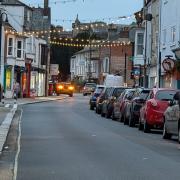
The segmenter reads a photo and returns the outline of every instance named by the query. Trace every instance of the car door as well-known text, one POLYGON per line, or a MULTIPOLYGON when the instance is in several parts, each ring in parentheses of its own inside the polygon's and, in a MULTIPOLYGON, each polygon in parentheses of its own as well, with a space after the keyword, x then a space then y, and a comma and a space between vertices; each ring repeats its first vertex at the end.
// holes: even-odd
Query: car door
POLYGON ((165 114, 165 119, 166 127, 168 132, 174 134, 178 134, 178 124, 180 117, 180 109, 178 104, 176 102, 173 106, 169 106, 166 111, 165 114))

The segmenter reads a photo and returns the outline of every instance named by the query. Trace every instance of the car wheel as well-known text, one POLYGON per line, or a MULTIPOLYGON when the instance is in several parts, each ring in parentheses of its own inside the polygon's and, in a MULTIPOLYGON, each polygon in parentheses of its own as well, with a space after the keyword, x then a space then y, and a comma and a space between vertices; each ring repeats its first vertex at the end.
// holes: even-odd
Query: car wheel
POLYGON ((124 122, 123 120, 125 126, 126 125, 128 124, 127 120, 126 115, 123 115, 124 122))
POLYGON ((68 95, 71 97, 73 97, 73 94, 68 95))
POLYGON ((94 110, 94 105, 93 107, 90 103, 90 110, 94 110))
POLYGON ((171 134, 167 132, 166 123, 164 121, 163 134, 163 139, 171 139, 172 134, 171 136, 171 134))
POLYGON ((138 130, 143 130, 143 126, 141 122, 141 117, 139 117, 139 119, 138 130))
POLYGON ((129 122, 129 127, 134 127, 135 125, 134 124, 134 120, 132 116, 132 113, 130 111, 129 122))
POLYGON ((105 115, 101 110, 101 117, 105 117, 105 115))
POLYGON ((144 133, 149 133, 150 131, 150 127, 146 120, 144 122, 144 133))
POLYGON ((112 115, 112 120, 116 120, 115 115, 113 110, 112 115))
POLYGON ((108 120, 110 117, 110 113, 108 111, 108 109, 105 115, 105 116, 108 120))
POLYGON ((180 145, 180 126, 179 124, 178 135, 178 142, 180 145))
POLYGON ((87 94, 85 93, 83 93, 83 96, 87 96, 87 94))

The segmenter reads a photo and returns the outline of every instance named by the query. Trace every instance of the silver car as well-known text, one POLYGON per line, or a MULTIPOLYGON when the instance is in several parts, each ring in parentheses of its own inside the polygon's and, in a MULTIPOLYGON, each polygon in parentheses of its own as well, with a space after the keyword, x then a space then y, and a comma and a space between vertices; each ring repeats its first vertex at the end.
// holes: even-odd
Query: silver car
POLYGON ((169 139, 173 136, 172 135, 178 136, 178 141, 180 144, 180 109, 178 101, 174 100, 173 101, 169 103, 169 107, 167 109, 164 114, 164 120, 163 137, 165 139, 169 139))

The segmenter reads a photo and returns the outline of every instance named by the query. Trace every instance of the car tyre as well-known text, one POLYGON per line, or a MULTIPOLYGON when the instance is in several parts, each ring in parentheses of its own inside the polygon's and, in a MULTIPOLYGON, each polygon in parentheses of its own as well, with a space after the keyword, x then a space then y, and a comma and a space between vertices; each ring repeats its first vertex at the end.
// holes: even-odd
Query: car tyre
POLYGON ((180 145, 180 124, 179 122, 178 134, 178 142, 180 145))
POLYGON ((115 121, 116 120, 115 115, 113 110, 111 119, 115 121))
POLYGON ((101 110, 101 117, 105 117, 105 115, 101 110))
POLYGON ((139 116, 139 120, 138 129, 139 131, 143 130, 143 123, 142 125, 141 120, 139 116))
POLYGON ((133 116, 132 118, 132 113, 130 113, 129 120, 129 127, 134 127, 135 126, 133 116))
POLYGON ((163 134, 163 139, 171 139, 172 134, 171 136, 171 134, 167 132, 166 123, 164 121, 163 134))
POLYGON ((93 107, 90 103, 90 110, 94 110, 94 105, 93 107))
POLYGON ((150 126, 145 119, 144 124, 144 133, 149 133, 150 131, 150 126))
POLYGON ((124 122, 123 120, 125 126, 126 124, 127 126, 128 122, 126 116, 127 115, 123 115, 124 122))
POLYGON ((73 97, 73 94, 68 95, 71 97, 73 97))

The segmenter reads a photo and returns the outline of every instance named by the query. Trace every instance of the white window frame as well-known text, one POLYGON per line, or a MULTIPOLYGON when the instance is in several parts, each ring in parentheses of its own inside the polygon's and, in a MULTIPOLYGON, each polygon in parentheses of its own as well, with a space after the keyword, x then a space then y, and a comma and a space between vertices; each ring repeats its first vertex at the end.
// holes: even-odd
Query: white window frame
POLYGON ((162 38, 163 42, 162 42, 164 46, 166 43, 167 30, 165 28, 162 33, 163 37, 162 38))
POLYGON ((16 42, 16 55, 17 59, 18 59, 22 60, 23 58, 23 40, 21 39, 17 39, 16 42), (21 49, 18 48, 18 42, 21 42, 21 49), (21 57, 18 57, 18 51, 21 51, 21 57))
POLYGON ((14 46, 15 38, 12 36, 8 36, 7 50, 7 57, 11 57, 14 56, 14 46), (12 46, 9 45, 9 40, 12 39, 12 46), (9 48, 12 48, 12 54, 9 54, 9 48))
POLYGON ((143 51, 144 43, 144 33, 142 32, 137 32, 136 46, 136 55, 139 56, 143 56, 143 53, 144 49, 143 51), (141 35, 142 33, 143 39, 142 44, 140 44, 138 38, 140 33, 141 35), (142 54, 139 54, 138 51, 138 46, 142 46, 142 54))

